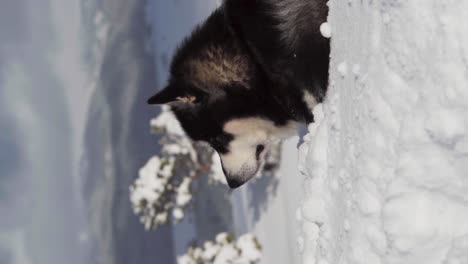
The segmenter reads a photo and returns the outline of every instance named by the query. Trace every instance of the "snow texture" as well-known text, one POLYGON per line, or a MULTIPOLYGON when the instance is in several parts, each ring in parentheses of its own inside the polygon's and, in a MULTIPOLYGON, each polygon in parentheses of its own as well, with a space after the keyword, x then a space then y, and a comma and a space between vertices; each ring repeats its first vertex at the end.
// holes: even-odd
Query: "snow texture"
POLYGON ((130 188, 130 199, 135 214, 141 214, 140 220, 144 224, 146 229, 156 228, 159 226, 167 223, 170 209, 172 209, 172 215, 175 221, 181 221, 184 217, 184 213, 183 209, 189 204, 192 199, 192 194, 190 190, 192 179, 191 177, 184 177, 178 185, 172 182, 176 157, 162 158, 155 156, 148 161, 146 165, 139 170, 139 176, 130 188), (174 195, 174 202, 170 197, 174 195))
POLYGON ((210 171, 210 179, 212 182, 216 182, 221 183, 227 185, 227 182, 223 171, 222 168, 221 160, 219 156, 215 151, 212 156, 212 162, 210 171))
POLYGON ((206 241, 203 245, 203 247, 194 247, 190 248, 187 254, 178 257, 178 264, 196 264, 200 263, 209 264, 224 264, 228 263, 237 264, 255 264, 259 263, 262 257, 261 246, 255 236, 251 234, 245 234, 239 237, 237 241, 233 240, 232 236, 227 233, 221 233, 216 236, 215 241, 206 241))
POLYGON ((197 164, 197 155, 190 141, 185 135, 180 125, 173 114, 168 107, 164 107, 160 115, 150 121, 152 129, 165 133, 165 139, 167 144, 164 144, 161 151, 162 157, 155 156, 150 159, 145 166, 139 170, 139 176, 130 188, 130 199, 135 214, 141 214, 140 219, 147 229, 154 229, 168 222, 169 211, 172 209, 172 213, 173 219, 177 222, 181 221, 185 215, 183 209, 189 204, 192 199, 191 186, 193 173, 185 175, 180 179, 175 178, 177 162, 177 158, 189 156, 190 164, 197 164))
POLYGON ((190 140, 185 134, 180 124, 173 113, 168 106, 162 106, 162 110, 160 115, 150 121, 150 126, 154 129, 158 131, 162 131, 171 140, 178 143, 164 144, 162 151, 170 155, 190 154, 191 159, 195 162, 197 162, 197 156, 195 151, 190 140))
POLYGON ((331 28, 328 22, 324 22, 326 23, 322 23, 320 27, 320 31, 323 37, 328 38, 332 37, 331 36, 331 28))
POLYGON ((346 1, 330 1, 329 23, 333 33, 330 73, 331 77, 329 93, 325 102, 313 111, 318 122, 309 126, 309 133, 300 149, 300 170, 307 176, 304 184, 306 196, 296 215, 302 225, 302 236, 297 240, 303 252, 303 263, 373 263, 412 263, 437 264, 468 263, 468 29, 468 2, 463 0, 438 1, 434 0, 397 1, 393 0, 354 0, 346 1))

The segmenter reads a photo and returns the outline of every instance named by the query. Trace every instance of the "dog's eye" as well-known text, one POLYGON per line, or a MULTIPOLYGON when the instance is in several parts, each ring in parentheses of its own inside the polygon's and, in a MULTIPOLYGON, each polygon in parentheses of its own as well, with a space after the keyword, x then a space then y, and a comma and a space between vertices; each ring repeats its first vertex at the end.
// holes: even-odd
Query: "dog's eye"
POLYGON ((234 137, 229 134, 222 134, 218 136, 217 137, 217 141, 218 141, 223 144, 227 145, 233 138, 234 137))

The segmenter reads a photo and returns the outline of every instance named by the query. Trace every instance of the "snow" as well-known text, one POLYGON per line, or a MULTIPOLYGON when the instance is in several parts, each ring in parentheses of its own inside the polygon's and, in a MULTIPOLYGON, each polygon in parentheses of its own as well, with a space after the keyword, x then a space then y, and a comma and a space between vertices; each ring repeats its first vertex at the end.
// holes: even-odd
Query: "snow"
POLYGON ((180 181, 177 180, 174 174, 176 162, 176 156, 169 155, 168 157, 153 156, 139 171, 139 176, 130 188, 130 199, 135 214, 141 214, 140 218, 146 229, 156 228, 159 226, 168 222, 169 209, 172 210, 173 219, 177 222, 182 220, 185 215, 183 208, 187 207, 192 199, 192 194, 190 189, 193 179, 187 175, 180 181))
POLYGON ((185 177, 177 190, 177 194, 176 202, 177 206, 182 207, 186 206, 190 201, 192 198, 192 196, 190 190, 190 185, 192 181, 192 179, 187 177, 186 178, 185 177))
POLYGON ((174 219, 177 219, 175 220, 179 221, 183 219, 185 214, 184 214, 183 210, 179 208, 175 208, 172 212, 174 219))
POLYGON ((468 2, 460 0, 442 1, 349 1, 347 6, 338 1, 331 1, 329 21, 333 34, 330 73, 330 86, 326 101, 313 110, 317 122, 309 126, 309 132, 300 148, 300 171, 306 176, 304 187, 306 195, 296 215, 301 222, 302 234, 298 239, 304 263, 423 263, 427 264, 468 263, 468 103, 468 34, 466 30, 468 2), (347 74, 348 64, 353 74, 347 74))
POLYGON ((172 176, 172 172, 174 167, 175 159, 161 160, 159 157, 155 156, 149 160, 145 166, 140 169, 138 178, 135 182, 133 186, 130 187, 130 198, 135 214, 144 213, 140 220, 145 224, 145 228, 148 229, 152 227, 154 217, 156 225, 164 224, 167 220, 167 212, 162 212, 155 209, 152 205, 161 203, 160 199, 164 198, 164 194, 167 190, 168 184, 172 176))
POLYGON ((360 65, 358 64, 354 64, 352 68, 352 72, 355 77, 359 77, 360 73, 360 65))
POLYGON ((227 185, 226 179, 223 171, 221 161, 219 156, 215 151, 212 156, 212 160, 210 176, 210 180, 215 183, 221 183, 227 185))
POLYGON ((331 36, 331 29, 330 25, 326 22, 324 23, 322 23, 320 27, 320 31, 323 37, 328 38, 332 37, 331 36))
POLYGON ((176 118, 174 114, 170 111, 170 107, 166 105, 164 105, 163 107, 162 105, 162 110, 161 114, 157 117, 151 120, 150 123, 151 126, 160 129, 164 129, 166 133, 177 136, 185 137, 185 133, 176 118))
POLYGON ((347 75, 348 69, 346 62, 343 62, 339 64, 337 68, 337 71, 340 73, 341 77, 345 77, 347 75))
POLYGON ((163 145, 162 151, 168 155, 189 154, 193 162, 197 162, 197 155, 195 150, 190 140, 185 134, 180 124, 173 113, 170 110, 169 106, 164 105, 166 106, 162 106, 162 110, 160 114, 155 118, 150 121, 150 126, 155 130, 164 132, 167 136, 169 140, 176 143, 167 143, 163 145))
POLYGON ((227 263, 238 264, 254 264, 259 263, 262 257, 261 248, 255 236, 249 233, 241 236, 235 241, 231 235, 227 233, 221 233, 216 236, 215 241, 207 241, 203 243, 203 247, 191 247, 186 254, 178 257, 178 264, 189 264, 202 263, 223 264, 227 263))
POLYGON ((242 254, 242 257, 243 261, 247 263, 256 261, 261 259, 262 255, 260 251, 259 252, 259 247, 258 242, 257 242, 255 237, 251 234, 245 234, 238 239, 236 243, 236 247, 239 249, 242 254))

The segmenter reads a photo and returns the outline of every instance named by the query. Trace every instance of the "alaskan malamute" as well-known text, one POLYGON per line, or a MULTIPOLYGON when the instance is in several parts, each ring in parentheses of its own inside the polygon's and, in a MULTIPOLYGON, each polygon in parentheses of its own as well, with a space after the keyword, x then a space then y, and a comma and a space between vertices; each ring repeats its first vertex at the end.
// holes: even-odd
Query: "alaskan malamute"
POLYGON ((219 154, 228 183, 231 188, 239 187, 257 173, 272 142, 291 135, 295 130, 297 122, 313 123, 312 107, 323 100, 328 85, 329 41, 320 34, 320 25, 326 21, 328 11, 327 0, 227 0, 218 9, 183 42, 173 58, 168 86, 149 99, 148 104, 169 104, 186 132, 193 140, 207 141, 219 154))

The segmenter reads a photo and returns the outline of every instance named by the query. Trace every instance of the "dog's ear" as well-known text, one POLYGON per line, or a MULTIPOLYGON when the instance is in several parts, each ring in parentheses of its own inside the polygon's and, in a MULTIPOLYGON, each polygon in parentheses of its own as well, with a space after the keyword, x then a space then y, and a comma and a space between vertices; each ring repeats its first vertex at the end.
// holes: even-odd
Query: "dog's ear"
POLYGON ((151 105, 158 104, 167 104, 178 100, 176 99, 181 96, 181 94, 179 90, 174 87, 168 86, 161 91, 156 94, 148 99, 147 103, 151 105))
POLYGON ((155 104, 168 104, 174 106, 180 106, 194 103, 197 101, 197 97, 181 90, 176 87, 170 86, 168 86, 158 93, 150 98, 149 98, 147 102, 152 105, 155 104))

